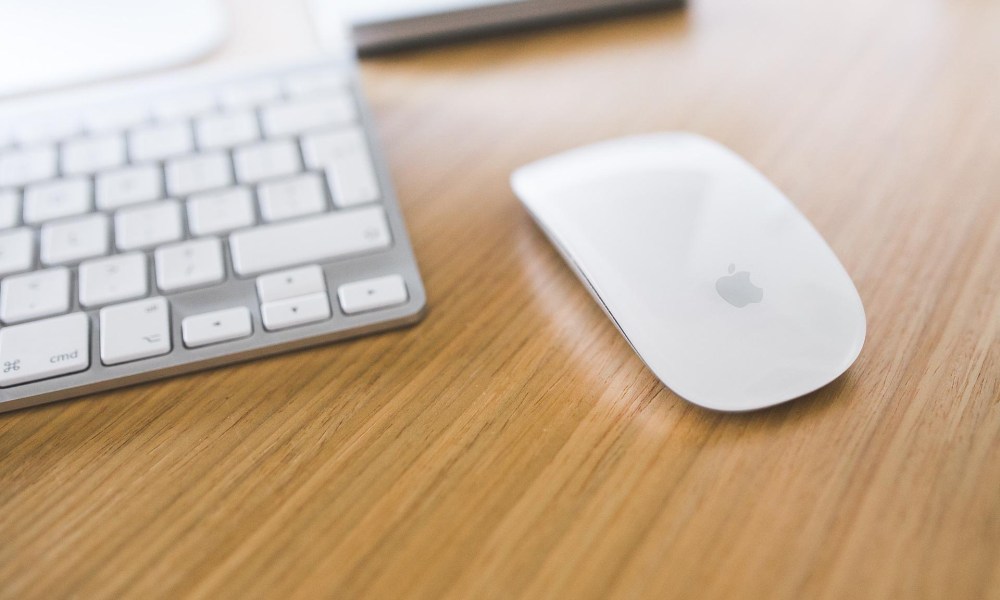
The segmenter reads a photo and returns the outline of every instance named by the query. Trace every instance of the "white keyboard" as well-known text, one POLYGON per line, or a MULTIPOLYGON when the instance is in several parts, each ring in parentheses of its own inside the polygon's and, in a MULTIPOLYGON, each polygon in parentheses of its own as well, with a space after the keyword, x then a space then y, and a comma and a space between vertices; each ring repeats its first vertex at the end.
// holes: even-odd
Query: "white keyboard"
POLYGON ((67 96, 0 108, 0 412, 411 323, 419 319, 426 303, 423 288, 387 173, 375 147, 353 64, 332 61, 284 67, 264 73, 174 78, 67 96))

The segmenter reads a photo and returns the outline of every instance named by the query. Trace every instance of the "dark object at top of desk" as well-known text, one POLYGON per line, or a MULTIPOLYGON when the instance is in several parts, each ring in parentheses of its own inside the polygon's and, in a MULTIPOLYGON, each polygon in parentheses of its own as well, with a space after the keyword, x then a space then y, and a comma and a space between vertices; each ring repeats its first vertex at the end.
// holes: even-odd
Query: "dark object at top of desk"
POLYGON ((384 16, 372 17, 353 24, 354 39, 361 54, 373 54, 411 48, 446 41, 459 41, 487 33, 498 33, 518 29, 544 26, 562 22, 587 20, 648 10, 683 6, 684 0, 495 0, 466 8, 444 11, 429 10, 422 14, 394 15, 387 12, 384 16))

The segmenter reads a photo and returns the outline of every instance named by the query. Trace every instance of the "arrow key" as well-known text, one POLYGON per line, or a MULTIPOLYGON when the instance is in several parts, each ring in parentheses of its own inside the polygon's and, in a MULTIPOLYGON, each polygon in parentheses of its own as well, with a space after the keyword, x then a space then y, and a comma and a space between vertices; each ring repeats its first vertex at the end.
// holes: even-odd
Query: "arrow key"
POLYGON ((182 320, 182 335, 185 346, 193 348, 247 337, 252 334, 252 326, 250 312, 246 307, 241 306, 187 317, 182 320))
POLYGON ((338 289, 338 296, 341 307, 345 314, 351 315, 363 312, 390 307, 405 303, 409 299, 404 279, 400 275, 394 274, 386 276, 341 285, 338 289))
POLYGON ((328 296, 325 292, 321 292, 284 300, 265 303, 261 305, 261 311, 264 328, 270 331, 283 329, 325 320, 331 317, 331 313, 328 296))

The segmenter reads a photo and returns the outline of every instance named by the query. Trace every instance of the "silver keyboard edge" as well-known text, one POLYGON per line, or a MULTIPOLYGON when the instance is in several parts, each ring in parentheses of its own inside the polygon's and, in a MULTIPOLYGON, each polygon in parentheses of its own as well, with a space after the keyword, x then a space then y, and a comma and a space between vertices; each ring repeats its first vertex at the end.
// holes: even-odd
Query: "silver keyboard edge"
MULTIPOLYGON (((87 395, 153 382, 180 375, 194 373, 318 346, 340 341, 344 341, 411 325, 420 321, 426 313, 426 305, 422 304, 419 309, 408 316, 386 321, 377 321, 368 326, 358 328, 352 327, 313 337, 303 337, 275 345, 260 346, 252 350, 222 355, 217 357, 183 363, 177 365, 95 382, 34 395, 0 402, 0 414, 12 411, 64 400, 79 399, 87 395)), ((45 381, 57 381, 70 376, 63 376, 45 381)), ((206 347, 208 348, 221 347, 224 343, 206 347)))

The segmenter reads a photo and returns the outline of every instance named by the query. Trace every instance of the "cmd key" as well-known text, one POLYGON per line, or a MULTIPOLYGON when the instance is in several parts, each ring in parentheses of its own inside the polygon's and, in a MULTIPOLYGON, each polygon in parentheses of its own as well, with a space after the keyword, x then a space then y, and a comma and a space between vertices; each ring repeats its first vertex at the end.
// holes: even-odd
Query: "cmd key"
POLYGON ((86 370, 90 364, 89 347, 89 320, 85 313, 73 313, 68 315, 7 327, 0 330, 0 387, 7 387, 86 370))

